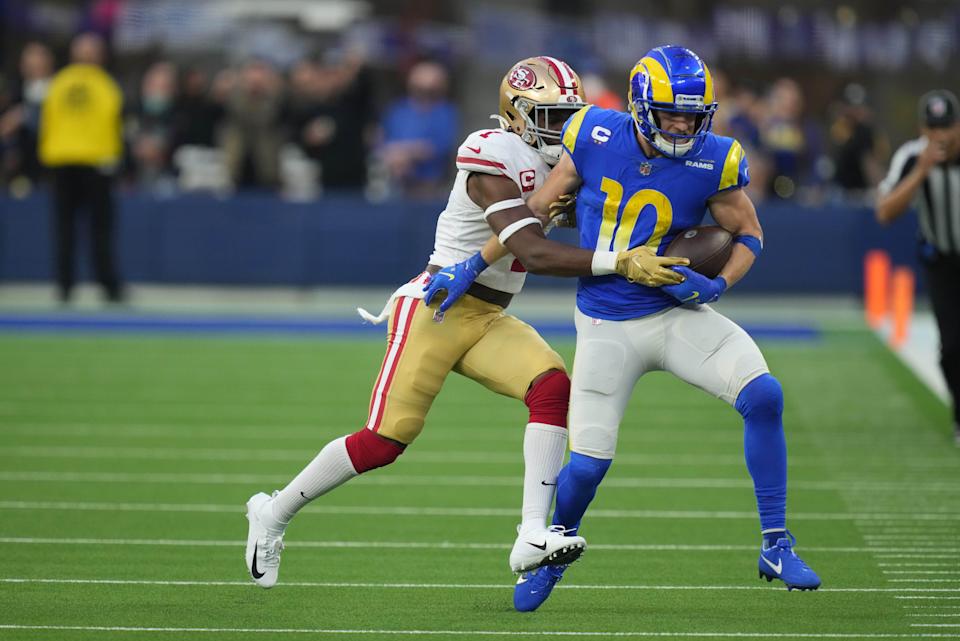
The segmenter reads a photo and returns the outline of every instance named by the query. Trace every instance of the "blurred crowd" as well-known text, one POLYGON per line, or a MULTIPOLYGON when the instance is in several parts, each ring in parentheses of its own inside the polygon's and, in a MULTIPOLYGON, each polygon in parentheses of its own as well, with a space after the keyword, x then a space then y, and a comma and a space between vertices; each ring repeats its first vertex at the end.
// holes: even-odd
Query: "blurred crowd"
MULTIPOLYGON (((120 83, 126 90, 123 115, 124 161, 120 174, 122 185, 162 196, 200 189, 222 194, 249 188, 274 190, 290 199, 310 200, 329 190, 363 191, 371 200, 396 196, 432 198, 443 196, 453 170, 452 157, 462 136, 487 122, 465 123, 452 96, 447 67, 429 59, 408 66, 404 93, 377 105, 373 76, 359 54, 339 53, 301 59, 283 70, 264 59, 251 59, 235 67, 213 69, 157 60, 145 67, 136 82, 120 83)), ((843 199, 857 201, 870 198, 889 154, 888 144, 875 125, 865 88, 849 84, 828 108, 812 114, 800 85, 793 78, 778 78, 766 86, 732 82, 718 69, 715 74, 720 107, 713 127, 716 133, 737 137, 747 150, 752 176, 751 195, 756 201, 773 198, 818 202, 843 199)), ((37 135, 42 102, 58 66, 53 52, 43 43, 31 42, 21 50, 17 76, 0 82, 0 185, 16 196, 26 194, 44 178, 45 170, 37 158, 37 135)), ((622 92, 597 73, 582 76, 588 100, 604 107, 624 109, 622 92)))
MULTIPOLYGON (((449 172, 449 160, 458 143, 460 121, 457 108, 448 98, 448 75, 444 65, 431 61, 416 62, 409 70, 405 94, 378 109, 374 102, 371 77, 360 56, 341 55, 300 59, 283 71, 264 59, 251 59, 238 66, 211 71, 202 67, 179 67, 167 60, 155 61, 144 70, 134 93, 125 97, 123 118, 124 160, 119 177, 130 187, 161 195, 193 190, 209 190, 220 194, 247 188, 275 190, 293 199, 311 199, 326 190, 365 190, 379 194, 432 197, 440 193, 449 172)), ((45 169, 38 160, 37 143, 42 104, 57 69, 52 51, 42 43, 34 42, 25 46, 20 57, 19 76, 13 83, 0 83, 0 181, 15 195, 23 195, 45 178, 45 169)))

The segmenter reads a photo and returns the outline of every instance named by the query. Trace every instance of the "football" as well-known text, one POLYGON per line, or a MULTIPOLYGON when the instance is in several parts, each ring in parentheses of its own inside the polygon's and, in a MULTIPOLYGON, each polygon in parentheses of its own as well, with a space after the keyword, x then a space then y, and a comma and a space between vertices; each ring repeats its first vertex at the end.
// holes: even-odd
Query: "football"
POLYGON ((729 258, 732 251, 733 235, 721 227, 713 225, 693 227, 679 233, 668 246, 664 255, 669 256, 685 257, 690 260, 690 268, 709 278, 715 278, 719 273, 729 258))

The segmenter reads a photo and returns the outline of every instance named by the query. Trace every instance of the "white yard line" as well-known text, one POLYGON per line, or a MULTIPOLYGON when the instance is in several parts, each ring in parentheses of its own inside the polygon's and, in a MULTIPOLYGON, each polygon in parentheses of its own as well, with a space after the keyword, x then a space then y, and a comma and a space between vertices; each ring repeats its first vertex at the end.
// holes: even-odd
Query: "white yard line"
POLYGON ((883 574, 908 575, 950 575, 955 576, 959 573, 954 570, 947 571, 935 570, 883 570, 883 574))
POLYGON ((925 562, 914 562, 892 563, 878 563, 877 567, 951 567, 960 568, 960 561, 948 563, 935 562, 931 563, 925 562))
POLYGON ((390 629, 336 629, 314 628, 226 628, 110 626, 80 626, 0 624, 0 629, 13 630, 85 631, 108 632, 160 632, 193 634, 197 633, 222 634, 274 634, 347 635, 387 635, 420 637, 424 636, 511 637, 578 637, 601 638, 718 638, 853 639, 905 639, 928 638, 960 638, 959 634, 838 633, 779 633, 767 631, 745 632, 680 631, 676 632, 653 631, 581 632, 566 630, 517 631, 513 630, 412 630, 390 629))
MULTIPOLYGON (((189 587, 239 587, 243 588, 256 587, 251 581, 154 580, 118 579, 69 579, 47 578, 0 578, 0 583, 13 584, 48 584, 166 586, 189 587)), ((513 590, 512 582, 496 584, 423 583, 405 582, 400 583, 380 582, 317 582, 302 581, 280 583, 282 587, 328 588, 419 589, 513 590)), ((765 585, 615 585, 604 584, 592 585, 562 584, 555 589, 572 590, 627 590, 650 591, 744 591, 771 590, 776 588, 765 585)), ((839 588, 820 588, 824 592, 880 593, 900 591, 894 588, 873 588, 841 587, 839 588)), ((918 589, 911 591, 933 592, 948 591, 944 589, 918 589)))
MULTIPOLYGON (((46 470, 0 472, 0 481, 117 483, 202 484, 282 484, 289 480, 288 475, 272 474, 224 474, 169 472, 68 472, 46 470)), ((352 481, 356 485, 384 485, 488 487, 492 486, 515 487, 522 485, 522 476, 484 475, 409 475, 390 473, 373 476, 364 476, 352 481)), ((753 483, 747 479, 709 478, 614 477, 604 481, 604 487, 615 488, 702 489, 753 489, 753 483)), ((927 484, 886 486, 878 484, 869 488, 874 491, 892 490, 926 492, 955 492, 957 488, 948 484, 927 484)), ((813 481, 797 481, 790 484, 792 489, 808 491, 843 491, 848 488, 846 483, 813 481)))
POLYGON ((890 583, 960 583, 960 578, 903 578, 901 579, 886 579, 890 583))
MULTIPOLYGON (((902 554, 878 553, 880 554, 875 554, 875 558, 880 559, 918 558, 925 559, 956 559, 958 555, 954 554, 925 553, 913 554, 910 553, 902 554)), ((875 551, 883 551, 883 548, 875 548, 875 551)))
MULTIPOLYGON (((0 509, 48 510, 61 511, 116 511, 242 513, 242 506, 230 504, 188 504, 152 503, 5 501, 0 501, 0 509)), ((447 507, 383 506, 333 506, 313 504, 305 509, 304 513, 385 516, 441 516, 480 517, 517 516, 516 508, 469 508, 447 507)), ((687 519, 711 519, 756 520, 756 513, 751 511, 655 510, 611 510, 597 509, 590 512, 591 518, 687 519)), ((815 520, 838 521, 892 517, 890 513, 869 513, 793 512, 790 517, 795 520, 815 520)), ((960 521, 960 513, 903 513, 894 516, 907 520, 937 520, 960 521)), ((952 548, 937 548, 943 552, 960 552, 960 547, 952 548)), ((875 547, 874 552, 882 552, 890 548, 875 547)), ((893 551, 906 551, 897 546, 893 551)), ((919 546, 914 546, 911 550, 915 551, 919 546)))
MULTIPOLYGON (((188 539, 136 539, 25 537, 0 537, 0 543, 8 544, 39 545, 155 546, 194 547, 241 547, 246 543, 242 540, 188 539)), ((285 541, 285 547, 375 549, 425 549, 438 550, 442 549, 457 550, 469 549, 482 550, 505 550, 512 546, 508 543, 460 542, 366 541, 285 541)), ((591 551, 678 552, 757 552, 757 545, 636 544, 594 544, 589 546, 591 551)), ((870 548, 850 547, 822 547, 810 546, 802 549, 813 552, 844 554, 868 554, 872 552, 870 548)))

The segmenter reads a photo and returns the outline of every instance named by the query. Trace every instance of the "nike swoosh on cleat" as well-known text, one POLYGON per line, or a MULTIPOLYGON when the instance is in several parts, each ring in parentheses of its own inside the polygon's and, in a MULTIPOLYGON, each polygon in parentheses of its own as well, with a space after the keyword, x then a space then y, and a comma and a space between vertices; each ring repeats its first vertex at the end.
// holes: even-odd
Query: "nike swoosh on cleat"
POLYGON ((765 557, 761 555, 761 559, 778 575, 780 575, 782 571, 782 559, 779 559, 777 564, 775 565, 765 557))
POLYGON ((527 578, 523 575, 521 575, 518 579, 516 583, 518 585, 520 585, 526 582, 527 580, 527 578))
POLYGON ((257 562, 258 542, 255 545, 255 550, 251 566, 251 573, 254 579, 258 579, 263 577, 265 573, 258 572, 257 566, 257 562))
POLYGON ((540 545, 536 544, 528 541, 528 544, 534 547, 545 551, 547 544, 546 540, 542 545, 540 545))
POLYGON ((558 484, 556 483, 548 483, 544 481, 540 481, 543 486, 555 486, 558 484))

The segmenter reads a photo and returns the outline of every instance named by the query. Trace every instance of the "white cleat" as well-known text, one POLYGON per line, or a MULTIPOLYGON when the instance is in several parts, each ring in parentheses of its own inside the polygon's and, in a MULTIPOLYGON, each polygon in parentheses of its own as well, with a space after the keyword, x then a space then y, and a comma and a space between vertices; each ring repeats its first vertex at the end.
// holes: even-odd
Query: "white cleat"
POLYGON ((567 565, 578 559, 586 548, 586 542, 584 538, 579 536, 565 536, 566 531, 562 526, 553 525, 548 528, 537 529, 519 533, 509 558, 510 567, 513 572, 526 572, 546 565, 567 565))
POLYGON ((277 583, 281 552, 284 548, 283 543, 284 526, 273 519, 268 513, 270 496, 262 492, 254 495, 246 503, 249 526, 245 557, 247 569, 255 583, 264 588, 272 587, 277 583))

